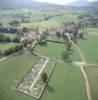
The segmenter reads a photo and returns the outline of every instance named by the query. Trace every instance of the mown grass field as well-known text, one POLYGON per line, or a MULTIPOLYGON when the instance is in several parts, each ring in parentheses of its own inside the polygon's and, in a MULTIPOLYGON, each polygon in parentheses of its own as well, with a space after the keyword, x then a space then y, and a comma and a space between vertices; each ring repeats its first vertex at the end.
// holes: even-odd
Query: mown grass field
POLYGON ((87 74, 89 81, 91 89, 92 99, 93 100, 98 100, 98 67, 88 67, 90 68, 85 68, 85 70, 87 74))
MULTIPOLYGON (((61 60, 63 60, 62 55, 63 52, 66 51, 66 44, 58 43, 50 42, 49 41, 47 46, 43 46, 37 45, 36 49, 34 50, 37 52, 41 55, 48 56, 50 58, 61 60)), ((74 60, 80 60, 80 56, 79 55, 74 47, 73 46, 71 52, 70 50, 70 55, 69 59, 74 60)))
POLYGON ((58 63, 55 68, 51 78, 50 79, 50 80, 42 97, 42 100, 66 100, 64 99, 71 100, 87 100, 85 90, 85 86, 82 75, 79 68, 71 66, 71 65, 66 64, 62 64, 58 63))
MULTIPOLYGON (((84 81, 81 73, 79 68, 71 66, 71 65, 66 64, 62 64, 58 63, 56 66, 47 86, 41 99, 42 100, 65 100, 66 97, 67 99, 68 100, 88 100, 86 99, 85 86, 84 81)), ((18 55, 2 62, 0 62, 0 81, 1 79, 0 86, 0 100, 37 100, 33 98, 17 91, 14 89, 17 83, 22 79, 25 74, 33 65, 38 59, 39 58, 31 55, 32 54, 26 53, 28 54, 18 55)))
POLYGON ((97 45, 98 41, 98 36, 93 36, 89 35, 85 37, 87 39, 79 40, 79 41, 78 45, 83 53, 87 61, 87 62, 91 63, 95 63, 98 62, 98 43, 97 45))
POLYGON ((16 91, 15 88, 16 84, 22 79, 25 74, 33 65, 33 64, 37 62, 38 58, 39 57, 35 57, 30 54, 25 54, 21 55, 17 55, 16 57, 9 58, 9 59, 2 62, 0 62, 0 81, 1 79, 0 84, 0 100, 32 100, 32 98, 28 96, 24 95, 21 93, 16 91))

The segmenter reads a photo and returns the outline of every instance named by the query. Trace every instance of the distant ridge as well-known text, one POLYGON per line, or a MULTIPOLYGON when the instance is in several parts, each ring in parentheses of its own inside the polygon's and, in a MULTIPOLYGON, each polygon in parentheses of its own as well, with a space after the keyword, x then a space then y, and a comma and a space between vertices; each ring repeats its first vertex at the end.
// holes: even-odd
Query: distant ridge
POLYGON ((70 6, 76 7, 87 6, 88 2, 85 0, 77 0, 73 2, 68 4, 70 6))
POLYGON ((33 8, 46 7, 62 7, 59 5, 46 3, 42 3, 31 0, 0 0, 0 8, 7 8, 5 9, 12 8, 33 8))
POLYGON ((69 6, 78 7, 98 7, 98 1, 89 2, 86 0, 76 0, 76 1, 69 4, 68 3, 69 6))
POLYGON ((87 0, 76 0, 76 1, 69 4, 65 6, 64 5, 62 5, 64 6, 55 4, 45 3, 37 2, 33 0, 0 0, 0 9, 5 8, 3 9, 17 8, 38 8, 51 7, 49 8, 55 7, 53 8, 60 7, 66 7, 66 6, 69 7, 67 6, 72 7, 89 7, 91 9, 96 9, 97 11, 98 7, 98 2, 97 1, 95 2, 87 2, 87 0))

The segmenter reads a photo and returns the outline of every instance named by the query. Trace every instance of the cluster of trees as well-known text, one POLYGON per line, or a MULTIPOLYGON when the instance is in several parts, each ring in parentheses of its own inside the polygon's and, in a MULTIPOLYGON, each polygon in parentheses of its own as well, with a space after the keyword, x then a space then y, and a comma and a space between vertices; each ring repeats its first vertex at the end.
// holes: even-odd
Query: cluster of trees
POLYGON ((98 26, 98 18, 94 17, 97 15, 95 13, 95 15, 91 13, 92 14, 86 14, 78 16, 78 18, 81 22, 82 27, 94 27, 98 26))
POLYGON ((0 42, 11 42, 11 39, 9 37, 2 34, 0 36, 0 42))
POLYGON ((0 27, 0 32, 5 33, 17 33, 18 31, 18 29, 16 28, 10 28, 4 27, 0 27))
POLYGON ((48 44, 47 39, 47 38, 49 34, 49 31, 47 29, 46 32, 45 30, 41 36, 40 35, 39 45, 43 46, 43 45, 47 46, 47 42, 48 44))
POLYGON ((72 47, 72 43, 70 41, 69 44, 68 42, 64 52, 62 52, 62 59, 64 59, 64 61, 69 61, 69 57, 72 51, 71 49, 72 47))
POLYGON ((3 23, 0 22, 0 27, 3 27, 3 23))
POLYGON ((26 47, 27 47, 28 44, 31 45, 33 41, 32 39, 26 39, 22 41, 22 42, 25 48, 26 47))
MULTIPOLYGON (((27 27, 23 27, 22 29, 15 28, 11 27, 13 28, 9 27, 11 28, 5 27, 0 27, 0 32, 3 33, 15 33, 19 34, 17 33, 22 34, 23 32, 27 32, 28 28, 27 27)), ((16 22, 13 22, 9 23, 13 26, 13 24, 16 22)), ((18 25, 18 22, 17 23, 18 25)), ((1 24, 2 24, 2 23, 1 22, 1 24)))
POLYGON ((77 24, 73 21, 67 21, 65 22, 61 23, 65 25, 67 26, 68 25, 73 25, 77 24))
POLYGON ((20 38, 16 37, 12 39, 9 37, 2 34, 0 36, 0 42, 11 42, 20 43, 20 38))
POLYGON ((20 21, 16 20, 14 20, 10 22, 9 25, 12 26, 19 26, 20 25, 20 21))
POLYGON ((15 53, 23 49, 23 45, 17 45, 14 47, 12 47, 4 51, 5 52, 0 51, 0 56, 4 56, 3 55, 7 56, 11 54, 15 53))

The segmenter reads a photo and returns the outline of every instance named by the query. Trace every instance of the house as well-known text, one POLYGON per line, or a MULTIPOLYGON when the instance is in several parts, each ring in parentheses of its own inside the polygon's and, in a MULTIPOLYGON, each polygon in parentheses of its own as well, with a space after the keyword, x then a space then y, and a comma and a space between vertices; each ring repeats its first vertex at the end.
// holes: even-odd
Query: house
POLYGON ((30 38, 34 39, 38 37, 40 33, 39 34, 39 29, 37 28, 26 28, 24 32, 23 30, 24 33, 24 37, 29 38, 30 38))
POLYGON ((73 34, 74 30, 77 26, 77 25, 72 24, 70 25, 62 25, 58 27, 54 28, 53 27, 50 31, 56 32, 65 33, 67 32, 73 34))
POLYGON ((73 24, 69 25, 63 25, 59 27, 57 27, 53 29, 51 29, 51 31, 56 32, 60 32, 63 37, 63 34, 68 37, 69 41, 70 40, 74 37, 75 31, 75 30, 77 27, 77 25, 73 24))

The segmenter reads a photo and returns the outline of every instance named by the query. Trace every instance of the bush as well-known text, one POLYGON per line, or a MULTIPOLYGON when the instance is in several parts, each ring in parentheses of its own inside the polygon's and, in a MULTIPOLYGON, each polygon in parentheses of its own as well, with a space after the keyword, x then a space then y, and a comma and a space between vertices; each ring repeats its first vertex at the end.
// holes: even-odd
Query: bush
POLYGON ((5 37, 5 41, 7 42, 11 42, 11 39, 9 37, 5 37))
POLYGON ((14 53, 19 51, 23 49, 23 45, 18 45, 14 48, 12 48, 12 47, 7 50, 5 50, 4 54, 7 56, 14 53))
POLYGON ((13 39, 13 42, 18 43, 20 43, 20 38, 17 37, 13 39))
POLYGON ((3 27, 3 23, 0 22, 0 27, 3 27))
POLYGON ((66 60, 69 59, 69 52, 67 51, 65 52, 63 52, 62 55, 62 59, 66 60))
POLYGON ((39 40, 39 45, 43 46, 47 46, 47 41, 45 40, 41 40, 40 42, 39 40))
POLYGON ((0 41, 3 42, 11 42, 11 38, 6 36, 2 34, 0 36, 0 41))
POLYGON ((0 57, 4 55, 3 54, 1 50, 0 53, 0 57))
POLYGON ((7 51, 6 49, 4 53, 6 56, 11 54, 15 52, 15 49, 11 47, 11 49, 10 47, 7 51))
POLYGON ((23 49, 23 45, 17 45, 15 48, 15 52, 17 52, 23 49))

